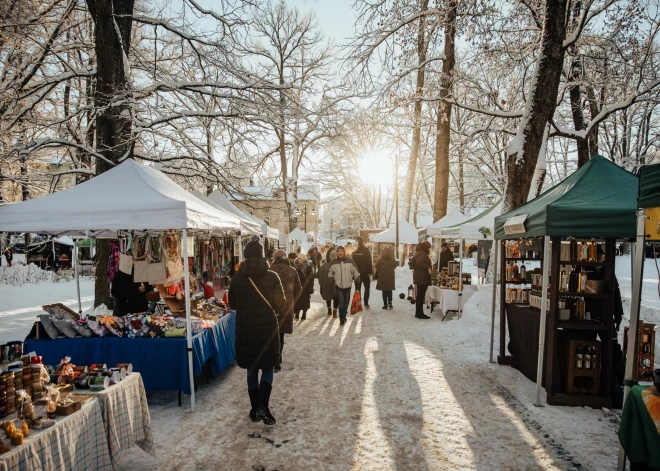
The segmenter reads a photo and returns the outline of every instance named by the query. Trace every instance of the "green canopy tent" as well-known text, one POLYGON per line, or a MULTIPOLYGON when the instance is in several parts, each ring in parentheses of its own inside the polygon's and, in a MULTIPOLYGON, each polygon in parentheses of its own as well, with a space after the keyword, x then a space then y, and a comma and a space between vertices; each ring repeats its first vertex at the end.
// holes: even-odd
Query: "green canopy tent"
MULTIPOLYGON (((543 260, 550 259, 550 237, 623 238, 633 238, 636 232, 635 228, 637 207, 638 177, 597 154, 582 167, 561 182, 524 205, 495 218, 495 239, 501 240, 525 237, 545 237, 543 260)), ((543 353, 545 349, 545 337, 547 298, 549 281, 548 270, 544 269, 541 300, 541 312, 539 336, 539 350, 537 368, 537 386, 536 405, 540 405, 541 387, 543 367, 543 353)), ((495 310, 493 302, 491 337, 491 362, 492 357, 495 310)), ((496 282, 493 287, 496 291, 496 282)), ((501 323, 503 314, 501 310, 501 323)))
POLYGON ((75 242, 75 246, 79 248, 87 248, 96 247, 96 239, 92 239, 91 238, 87 239, 78 240, 75 242))
MULTIPOLYGON (((660 164, 655 164, 642 167, 639 172, 639 182, 637 204, 638 208, 635 247, 633 258, 631 302, 629 332, 637 332, 638 330, 644 268, 644 245, 647 240, 658 239, 652 230, 646 231, 647 215, 647 210, 660 207, 660 164)), ((624 379, 624 404, 626 404, 626 397, 635 381, 635 365, 637 364, 638 336, 632 335, 629 339, 626 356, 626 363, 624 379)), ((620 442, 618 465, 617 470, 622 471, 626 468, 626 453, 620 442)))
MULTIPOLYGON (((525 205, 495 218, 495 239, 514 239, 522 237, 555 236, 633 238, 635 234, 635 215, 637 207, 638 177, 625 170, 601 156, 597 155, 586 164, 564 180, 525 205), (505 223, 515 216, 525 216, 524 225, 525 232, 507 235, 505 231, 505 223)), ((660 182, 656 182, 656 186, 660 187, 660 182)))

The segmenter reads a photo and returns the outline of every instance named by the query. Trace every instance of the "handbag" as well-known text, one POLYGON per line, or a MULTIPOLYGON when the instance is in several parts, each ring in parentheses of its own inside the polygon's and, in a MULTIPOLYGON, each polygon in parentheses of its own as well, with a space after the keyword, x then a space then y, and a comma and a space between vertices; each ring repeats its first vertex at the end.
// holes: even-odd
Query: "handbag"
POLYGON ((148 270, 149 263, 147 257, 146 248, 148 237, 144 236, 145 237, 137 237, 134 242, 134 266, 133 278, 135 283, 143 283, 149 281, 148 270))
POLYGON ((173 235, 171 236, 166 236, 165 239, 164 248, 168 278, 173 281, 180 280, 183 276, 183 266, 180 254, 180 244, 177 235, 173 235), (167 249, 165 252, 165 246, 167 249))
POLYGON ((132 244, 132 234, 129 237, 127 249, 125 253, 120 253, 118 270, 122 272, 131 276, 133 267, 132 244))
POLYGON ((148 283, 152 285, 163 284, 167 281, 167 276, 165 263, 162 260, 162 252, 161 235, 154 240, 150 238, 152 248, 151 255, 152 261, 148 266, 148 283))
POLYGON ((362 307, 361 296, 359 291, 355 291, 353 297, 353 299, 351 305, 351 315, 354 315, 362 311, 362 307))

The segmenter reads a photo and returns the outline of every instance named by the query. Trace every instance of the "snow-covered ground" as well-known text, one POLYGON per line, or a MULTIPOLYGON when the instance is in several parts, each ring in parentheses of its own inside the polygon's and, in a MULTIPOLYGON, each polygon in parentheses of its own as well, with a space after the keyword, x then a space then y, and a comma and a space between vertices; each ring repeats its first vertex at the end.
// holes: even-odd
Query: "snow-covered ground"
POLYGON ((190 414, 187 401, 178 409, 175 399, 150 405, 156 448, 157 462, 138 449, 130 452, 128 469, 143 470, 151 469, 358 470, 436 470, 455 469, 518 470, 527 469, 594 470, 615 469, 617 452, 617 415, 610 411, 559 407, 534 408, 535 385, 513 368, 488 363, 490 290, 482 289, 467 302, 463 319, 442 323, 438 312, 429 320, 415 320, 413 306, 395 296, 393 312, 380 310, 379 292, 373 292, 372 308, 350 318, 345 328, 326 314, 317 294, 313 298, 312 310, 306 321, 297 321, 294 334, 286 337, 283 371, 276 375, 270 407, 279 424, 270 427, 248 420, 249 404, 244 370, 232 366, 220 379, 199 387, 197 411, 190 414))
MULTIPOLYGON (((75 280, 66 282, 52 283, 47 282, 35 283, 27 283, 20 286, 16 286, 5 284, 0 284, 0 344, 15 340, 24 340, 36 320, 36 316, 43 314, 42 305, 56 303, 62 303, 77 311, 77 294, 75 280)), ((84 277, 80 282, 81 298, 83 310, 87 309, 93 304, 94 286, 94 280, 84 277)))

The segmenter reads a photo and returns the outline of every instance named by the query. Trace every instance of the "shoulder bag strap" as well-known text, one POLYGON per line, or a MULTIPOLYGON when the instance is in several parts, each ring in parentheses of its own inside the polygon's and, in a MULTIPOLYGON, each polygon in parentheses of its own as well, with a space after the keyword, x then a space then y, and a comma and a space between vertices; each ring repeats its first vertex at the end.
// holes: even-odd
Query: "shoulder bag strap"
POLYGON ((260 296, 273 312, 275 312, 275 311, 270 303, 264 296, 253 281, 251 277, 248 277, 249 280, 253 286, 260 296))

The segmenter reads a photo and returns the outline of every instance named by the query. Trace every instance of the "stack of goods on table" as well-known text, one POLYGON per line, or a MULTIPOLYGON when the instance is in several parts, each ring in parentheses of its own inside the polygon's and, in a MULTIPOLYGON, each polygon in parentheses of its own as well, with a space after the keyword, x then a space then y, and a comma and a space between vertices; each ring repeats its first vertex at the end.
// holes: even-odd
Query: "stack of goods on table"
MULTIPOLYGON (((41 325, 50 339, 67 338, 78 338, 105 337, 110 336, 132 338, 158 338, 165 337, 178 338, 186 336, 186 317, 176 317, 169 314, 158 315, 147 312, 127 315, 123 317, 113 316, 111 312, 98 310, 84 318, 80 318, 76 315, 51 313, 39 316, 41 325)), ((196 317, 191 317, 192 335, 196 335, 207 329, 213 328, 217 320, 228 313, 227 307, 222 302, 216 300, 212 302, 200 302, 195 310, 196 317)))
POLYGON ((438 286, 441 288, 448 289, 459 290, 459 280, 462 274, 462 285, 471 285, 471 273, 460 273, 460 262, 454 261, 449 261, 448 267, 442 268, 437 277, 433 281, 433 285, 438 286))
POLYGON ((120 364, 113 368, 109 368, 105 365, 93 365, 89 368, 73 365, 67 356, 56 369, 42 364, 40 356, 31 353, 22 357, 17 362, 3 365, 0 371, 0 427, 5 435, 0 437, 0 455, 9 451, 14 447, 22 446, 25 438, 29 436, 32 430, 42 430, 55 425, 57 416, 68 416, 80 410, 83 405, 93 398, 89 393, 104 390, 118 383, 133 371, 131 364, 120 364), (74 388, 81 391, 74 393, 74 388))

